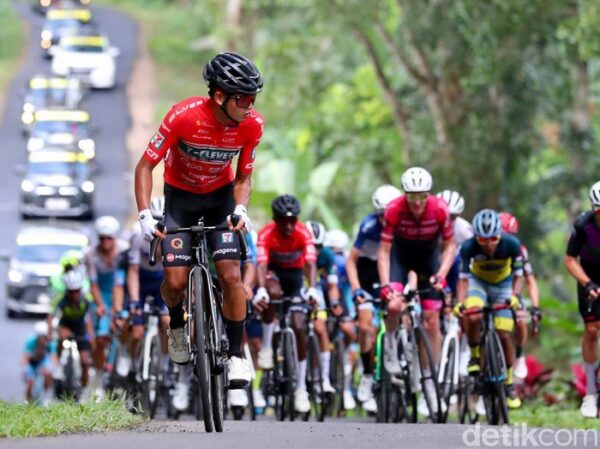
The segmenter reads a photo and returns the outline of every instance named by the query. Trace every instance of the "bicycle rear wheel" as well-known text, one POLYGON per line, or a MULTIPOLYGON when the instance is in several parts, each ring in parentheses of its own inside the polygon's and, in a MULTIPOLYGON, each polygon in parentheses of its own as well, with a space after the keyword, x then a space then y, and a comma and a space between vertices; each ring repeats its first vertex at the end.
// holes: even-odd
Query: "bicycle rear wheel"
MULTIPOLYGON (((309 339, 308 343, 307 362, 307 376, 306 383, 309 396, 316 419, 320 422, 324 421, 326 406, 326 400, 323 388, 322 369, 320 359, 320 348, 316 336, 312 335, 309 339)), ((305 421, 307 421, 310 415, 310 410, 305 417, 305 421)))
POLYGON ((326 413, 333 417, 339 416, 343 416, 345 412, 343 397, 344 397, 344 360, 345 346, 342 338, 337 338, 334 342, 334 349, 331 354, 331 382, 336 391, 334 398, 328 405, 326 413))
POLYGON ((150 341, 149 357, 147 378, 142 380, 142 385, 141 385, 143 401, 143 407, 144 411, 152 420, 155 417, 161 389, 160 356, 161 349, 158 335, 154 335, 150 341))
POLYGON ((429 412, 429 418, 434 423, 439 423, 442 419, 442 410, 440 398, 440 391, 438 382, 437 371, 433 357, 429 340, 425 332, 419 326, 413 330, 415 348, 414 349, 419 360, 420 380, 422 390, 429 412), (428 366, 429 372, 426 371, 428 366))
POLYGON ((465 376, 460 379, 458 391, 458 406, 459 420, 461 424, 475 424, 478 420, 478 416, 474 409, 477 398, 475 394, 475 380, 473 376, 465 376))
POLYGON ((193 274, 192 291, 192 300, 194 304, 194 310, 193 314, 194 318, 195 343, 196 347, 195 356, 195 372, 197 380, 198 390, 196 397, 196 418, 198 419, 200 410, 201 410, 206 432, 211 432, 214 430, 212 405, 211 396, 211 383, 210 362, 206 345, 205 332, 207 325, 205 321, 203 280, 201 274, 198 270, 194 270, 193 274))

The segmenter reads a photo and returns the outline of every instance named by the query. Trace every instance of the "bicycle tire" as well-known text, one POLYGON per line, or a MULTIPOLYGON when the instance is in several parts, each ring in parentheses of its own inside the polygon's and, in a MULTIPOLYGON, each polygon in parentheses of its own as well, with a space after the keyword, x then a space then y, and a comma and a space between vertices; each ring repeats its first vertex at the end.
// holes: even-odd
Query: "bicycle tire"
POLYGON ((197 420, 201 408, 206 433, 214 431, 211 395, 211 382, 210 363, 206 346, 205 333, 206 325, 205 321, 203 279, 199 270, 193 270, 192 295, 192 301, 194 304, 194 324, 196 353, 195 362, 195 371, 198 387, 198 393, 196 397, 196 416, 197 420))
POLYGON ((218 319, 212 296, 208 294, 207 298, 211 298, 211 306, 207 309, 206 330, 209 336, 209 342, 212 354, 211 355, 211 377, 211 397, 214 427, 217 432, 223 432, 224 410, 224 381, 223 364, 220 345, 224 329, 222 324, 218 319))
POLYGON ((69 351, 65 368, 64 367, 65 377, 64 397, 72 399, 75 397, 74 360, 71 348, 67 349, 62 349, 69 351))
POLYGON ((158 335, 154 335, 150 341, 150 349, 149 353, 150 357, 148 369, 148 378, 142 380, 142 386, 144 409, 152 420, 155 417, 161 389, 160 372, 160 353, 161 349, 158 335))
POLYGON ((296 355, 296 341, 292 330, 283 333, 284 337, 284 371, 286 398, 286 411, 290 421, 294 421, 295 417, 295 411, 294 404, 296 379, 298 371, 296 355))
POLYGON ((443 423, 447 422, 450 405, 450 399, 457 387, 454 384, 455 364, 457 355, 456 340, 455 338, 451 338, 447 346, 448 350, 444 365, 440 367, 440 371, 443 373, 442 382, 439 386, 441 396, 441 400, 445 402, 446 406, 446 410, 442 411, 441 422, 443 423))
POLYGON ((271 392, 275 398, 275 404, 274 404, 277 421, 284 421, 286 416, 285 399, 285 387, 284 380, 285 378, 283 361, 284 347, 283 335, 280 331, 273 335, 272 345, 273 349, 273 358, 274 366, 270 378, 271 382, 267 383, 265 390, 265 397, 268 398, 271 392))
POLYGON ((489 367, 488 376, 490 376, 490 387, 492 402, 492 424, 496 425, 503 424, 509 424, 509 420, 504 381, 506 378, 506 368, 504 354, 499 336, 495 330, 490 330, 486 337, 486 357, 489 363, 489 367))
POLYGON ((380 378, 377 385, 376 392, 377 411, 376 418, 376 422, 381 423, 386 423, 390 422, 390 412, 389 408, 390 404, 391 386, 390 375, 383 366, 380 369, 380 378))
POLYGON ((478 415, 472 408, 474 392, 474 383, 475 381, 473 376, 465 376, 459 381, 458 396, 458 404, 459 420, 461 424, 475 424, 478 420, 478 415))
POLYGON ((399 360, 401 361, 402 371, 398 378, 403 382, 393 385, 393 389, 399 392, 395 395, 397 396, 396 415, 394 422, 400 422, 403 420, 409 423, 416 423, 418 418, 416 393, 412 391, 411 376, 411 366, 408 360, 404 342, 402 338, 398 338, 398 342, 399 360))
POLYGON ((342 338, 337 338, 334 342, 334 349, 331 356, 331 364, 332 384, 336 391, 336 393, 328 408, 328 414, 333 417, 343 416, 345 411, 344 396, 344 379, 345 375, 344 370, 344 360, 345 346, 342 338))
POLYGON ((431 346, 426 333, 420 327, 416 327, 413 331, 416 354, 419 360, 420 377, 421 389, 425 399, 429 412, 429 418, 433 423, 437 423, 441 422, 442 414, 442 410, 440 398, 440 391, 438 382, 437 371, 432 355, 431 346), (426 385, 427 380, 431 380, 436 398, 431 397, 430 392, 426 385), (425 368, 425 360, 429 369, 429 375, 426 375, 425 368), (422 344, 425 354, 419 349, 422 344), (436 409, 433 408, 435 403, 436 409))
MULTIPOLYGON (((323 390, 322 368, 320 358, 320 350, 319 343, 315 335, 312 335, 308 340, 307 363, 307 378, 306 380, 307 388, 314 412, 317 421, 322 422, 324 421, 326 406, 326 399, 323 390)), ((305 417, 305 421, 307 421, 311 413, 309 410, 305 417)))

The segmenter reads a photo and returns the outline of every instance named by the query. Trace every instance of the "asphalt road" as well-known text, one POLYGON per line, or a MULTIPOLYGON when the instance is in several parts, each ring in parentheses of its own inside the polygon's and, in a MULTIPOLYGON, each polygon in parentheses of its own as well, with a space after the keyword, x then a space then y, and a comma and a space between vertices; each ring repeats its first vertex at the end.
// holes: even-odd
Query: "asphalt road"
MULTIPOLYGON (((130 162, 125 143, 126 132, 130 124, 125 88, 137 49, 137 32, 135 23, 123 14, 99 7, 92 7, 93 14, 104 32, 108 34, 111 43, 121 49, 117 64, 117 87, 109 91, 92 91, 87 96, 86 107, 90 113, 95 131, 99 173, 95 179, 96 187, 96 215, 110 214, 122 219, 128 215, 132 199, 130 162)), ((27 48, 23 64, 7 92, 3 121, 0 125, 0 145, 2 153, 0 165, 0 213, 3 223, 3 230, 0 234, 0 251, 12 253, 15 237, 22 222, 18 211, 19 191, 19 179, 15 171, 16 166, 26 161, 25 141, 21 133, 20 118, 24 89, 29 78, 36 73, 50 73, 50 64, 42 56, 39 46, 39 37, 43 20, 43 16, 33 13, 30 0, 21 0, 13 2, 20 15, 29 27, 27 48)), ((0 354, 2 365, 0 372, 0 400, 21 401, 24 397, 20 363, 24 342, 31 332, 33 320, 8 320, 5 315, 5 290, 4 281, 6 268, 3 263, 0 267, 0 354)), ((90 226, 85 222, 80 223, 84 226, 90 226)))
POLYGON ((90 449, 146 447, 154 449, 168 448, 187 449, 211 448, 230 449, 302 449, 310 447, 333 449, 374 448, 447 449, 474 447, 538 447, 559 448, 598 447, 600 440, 598 432, 539 429, 517 427, 497 428, 453 425, 379 424, 336 420, 322 423, 260 421, 256 422, 227 422, 223 433, 204 434, 201 424, 196 422, 166 423, 153 422, 133 431, 65 436, 58 437, 0 441, 0 448, 23 449, 61 449, 67 446, 90 449))

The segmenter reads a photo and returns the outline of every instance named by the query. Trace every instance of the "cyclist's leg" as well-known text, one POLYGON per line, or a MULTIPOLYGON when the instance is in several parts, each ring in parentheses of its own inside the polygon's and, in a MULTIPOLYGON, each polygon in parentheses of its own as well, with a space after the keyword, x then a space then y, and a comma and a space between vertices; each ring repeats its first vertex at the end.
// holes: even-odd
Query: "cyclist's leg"
MULTIPOLYGON (((480 370, 480 366, 481 322, 481 315, 475 314, 464 317, 463 322, 470 350, 470 359, 467 370, 471 374, 477 374, 480 370)), ((481 308, 485 306, 487 302, 487 293, 485 283, 474 276, 470 275, 468 278, 468 289, 467 298, 464 304, 466 309, 477 308, 481 308)))
POLYGON ((81 378, 81 383, 83 387, 87 386, 89 382, 89 370, 91 363, 91 348, 90 341, 86 335, 84 330, 83 333, 76 333, 76 337, 77 345, 80 355, 80 360, 82 369, 81 378))
POLYGON ((37 374, 39 367, 29 362, 24 369, 23 377, 25 382, 25 397, 27 402, 31 402, 33 399, 33 391, 35 380, 38 374, 37 374))
POLYGON ((600 301, 593 301, 591 312, 588 312, 588 298, 584 288, 578 283, 578 306, 580 314, 584 322, 584 330, 581 343, 583 363, 586 375, 586 393, 580 411, 584 417, 597 417, 597 381, 596 379, 598 367, 598 342, 600 335, 600 301))

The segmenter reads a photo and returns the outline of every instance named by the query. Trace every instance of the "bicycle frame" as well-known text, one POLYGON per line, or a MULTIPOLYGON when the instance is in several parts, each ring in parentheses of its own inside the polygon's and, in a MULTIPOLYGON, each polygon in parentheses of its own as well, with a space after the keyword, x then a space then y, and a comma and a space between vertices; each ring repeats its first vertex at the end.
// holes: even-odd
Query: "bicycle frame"
POLYGON ((456 353, 453 363, 453 374, 452 379, 453 385, 458 385, 460 360, 460 327, 457 320, 453 317, 450 317, 448 321, 448 328, 443 340, 442 348, 440 358, 440 367, 438 375, 438 383, 443 383, 445 376, 445 371, 449 356, 449 349, 453 340, 456 353))

